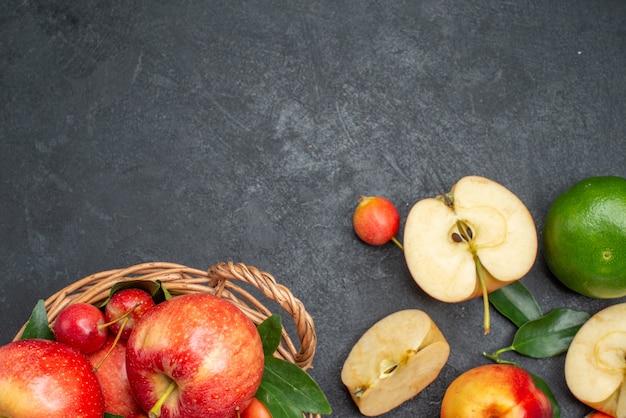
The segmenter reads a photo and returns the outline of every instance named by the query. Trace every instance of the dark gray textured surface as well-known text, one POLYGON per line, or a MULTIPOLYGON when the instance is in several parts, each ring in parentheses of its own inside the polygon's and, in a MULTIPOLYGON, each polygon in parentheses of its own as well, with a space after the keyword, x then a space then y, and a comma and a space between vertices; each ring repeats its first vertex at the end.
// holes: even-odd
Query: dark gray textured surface
MULTIPOLYGON (((319 343, 312 374, 326 392, 338 418, 359 416, 340 380, 340 369, 351 347, 367 328, 386 314, 411 306, 427 310, 451 342, 451 357, 439 380, 420 395, 387 415, 395 417, 438 417, 441 396, 450 381, 464 370, 486 362, 481 353, 509 345, 515 328, 495 313, 492 334, 482 336, 480 300, 451 305, 430 300, 410 279, 401 252, 392 245, 376 248, 361 243, 352 232, 351 216, 359 194, 382 194, 396 203, 403 218, 416 200, 443 192, 465 174, 482 174, 511 188, 528 206, 541 233, 542 221, 552 199, 569 185, 585 176, 608 174, 626 176, 626 78, 626 3, 622 1, 515 2, 393 1, 388 2, 222 1, 153 2, 137 1, 34 2, 9 0, 0 4, 0 269, 0 337, 7 343, 26 319, 37 300, 90 273, 152 260, 170 261, 203 268, 219 261, 241 261, 272 273, 303 301, 316 320, 319 343)), ((565 306, 593 311, 616 301, 591 300, 573 294, 556 283, 540 257, 523 283, 533 291, 544 311, 565 306)), ((546 361, 511 357, 549 382, 567 418, 582 417, 587 410, 571 398, 563 379, 563 356, 546 361)))

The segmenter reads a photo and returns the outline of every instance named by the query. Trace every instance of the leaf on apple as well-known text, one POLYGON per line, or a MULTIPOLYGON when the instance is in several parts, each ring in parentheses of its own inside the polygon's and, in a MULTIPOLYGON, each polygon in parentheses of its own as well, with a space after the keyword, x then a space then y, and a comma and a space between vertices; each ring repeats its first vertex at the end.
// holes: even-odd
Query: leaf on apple
POLYGON ((330 414, 332 410, 330 405, 322 390, 309 374, 293 363, 273 356, 282 338, 282 323, 280 315, 273 314, 257 326, 261 338, 265 355, 265 366, 262 381, 255 396, 264 403, 274 418, 301 418, 303 412, 317 414, 330 414))
POLYGON ((520 281, 516 281, 489 294, 489 300, 492 305, 498 311, 512 322, 518 327, 529 321, 537 319, 543 315, 542 311, 533 295, 520 281))
POLYGON ((47 312, 45 306, 44 300, 40 299, 35 306, 20 338, 21 340, 27 339, 38 338, 48 340, 54 340, 54 336, 48 322, 47 312))

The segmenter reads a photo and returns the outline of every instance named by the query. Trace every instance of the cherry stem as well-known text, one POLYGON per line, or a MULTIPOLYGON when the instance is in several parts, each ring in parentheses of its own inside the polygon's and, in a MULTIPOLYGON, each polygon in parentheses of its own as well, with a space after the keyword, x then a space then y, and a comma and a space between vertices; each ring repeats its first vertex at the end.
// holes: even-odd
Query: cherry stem
POLYGON ((106 354, 104 356, 93 369, 94 373, 95 371, 96 373, 99 368, 109 356, 119 341, 121 337, 123 331, 129 319, 126 315, 123 320, 123 321, 119 329, 111 346, 108 350, 106 354))
POLYGON ((161 413, 161 409, 164 403, 167 398, 177 387, 176 381, 172 380, 169 385, 165 392, 161 395, 154 405, 149 411, 149 418, 156 418, 160 417, 161 413))
POLYGON ((391 238, 391 240, 400 250, 404 251, 403 245, 400 243, 398 239, 395 236, 391 238))
POLYGON ((500 354, 504 352, 513 350, 512 346, 508 347, 507 347, 500 349, 493 353, 489 353, 483 352, 483 355, 488 358, 499 364, 507 364, 512 365, 519 366, 516 362, 505 360, 500 358, 500 354))
POLYGON ((108 327, 115 323, 119 322, 121 320, 128 318, 134 311, 134 310, 142 304, 142 302, 137 302, 136 304, 122 315, 119 317, 107 323, 102 324, 98 325, 98 329, 100 329, 108 327))

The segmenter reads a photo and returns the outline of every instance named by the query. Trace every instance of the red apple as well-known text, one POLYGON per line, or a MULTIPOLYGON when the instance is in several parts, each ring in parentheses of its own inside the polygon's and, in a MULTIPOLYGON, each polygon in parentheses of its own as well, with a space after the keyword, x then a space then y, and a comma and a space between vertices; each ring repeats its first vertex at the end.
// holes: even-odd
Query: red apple
POLYGON ((60 342, 75 348, 86 354, 96 351, 104 345, 107 339, 108 331, 105 326, 105 316, 98 308, 93 305, 86 303, 77 303, 69 305, 60 311, 53 325, 52 329, 56 340, 60 342))
POLYGON ((59 342, 37 339, 29 339, 8 343, 0 348, 0 416, 16 418, 38 418, 61 417, 84 418, 102 418, 105 411, 103 395, 96 376, 88 359, 77 350, 59 342))
POLYGON ((391 240, 397 245, 401 247, 400 243, 394 238, 400 226, 400 217, 397 209, 392 202, 383 197, 377 196, 360 196, 358 204, 354 212, 353 219, 354 230, 359 238, 368 244, 378 246, 386 244, 391 240))
POLYGON ((113 294, 105 307, 105 316, 107 323, 111 323, 109 327, 113 334, 117 334, 122 326, 121 339, 127 340, 133 328, 138 321, 144 314, 156 305, 150 294, 141 289, 135 288, 128 288, 119 290, 113 294))
POLYGON ((127 377, 126 368, 126 341, 119 339, 116 343, 114 337, 110 336, 104 346, 94 353, 89 354, 88 357, 92 365, 97 368, 96 375, 100 383, 104 397, 106 412, 127 417, 142 412, 141 408, 135 399, 127 377))
POLYGON ((463 417, 468 418, 553 418, 553 413, 550 401, 543 391, 537 388, 531 375, 526 371, 516 366, 501 364, 489 364, 474 368, 463 373, 454 380, 447 389, 442 400, 441 418, 463 417))
POLYGON ((241 413, 241 418, 272 418, 270 413, 266 406, 257 398, 253 398, 250 403, 248 407, 241 413))
POLYGON ((126 360, 128 377, 136 399, 145 411, 149 411, 151 417, 220 418, 235 418, 238 411, 246 408, 259 387, 264 369, 264 355, 260 336, 253 322, 234 304, 222 298, 208 294, 188 294, 175 297, 159 304, 143 316, 128 339, 126 360))

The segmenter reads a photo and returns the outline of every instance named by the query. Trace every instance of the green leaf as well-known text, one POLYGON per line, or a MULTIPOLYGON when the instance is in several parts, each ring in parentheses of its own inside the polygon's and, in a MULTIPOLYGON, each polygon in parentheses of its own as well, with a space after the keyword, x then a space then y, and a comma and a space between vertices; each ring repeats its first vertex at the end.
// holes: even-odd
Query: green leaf
POLYGON ((150 294, 156 304, 160 303, 171 298, 171 294, 163 287, 160 281, 130 280, 116 282, 111 288, 108 298, 100 304, 100 308, 105 307, 113 294, 120 290, 130 288, 137 288, 145 291, 150 294))
POLYGON ((104 414, 104 418, 124 418, 124 416, 120 415, 113 414, 111 413, 105 412, 104 414))
POLYGON ((291 403, 296 406, 300 413, 297 418, 301 418, 301 411, 316 414, 330 414, 332 410, 326 397, 320 388, 310 375, 293 363, 271 356, 265 356, 265 368, 261 384, 260 393, 267 396, 263 399, 269 404, 276 403, 283 403, 287 409, 291 403))
POLYGON ((539 318, 528 322, 521 326, 516 333, 512 344, 510 348, 523 355, 536 358, 546 358, 556 356, 567 351, 572 340, 578 330, 590 317, 589 313, 566 308, 558 308, 539 318))
POLYGON ((529 372, 532 377, 534 381, 536 386, 546 394, 552 405, 553 413, 553 418, 560 418, 561 414, 560 413, 560 407, 555 397, 547 383, 539 377, 529 372))
POLYGON ((20 339, 25 340, 23 339, 39 338, 49 340, 54 340, 54 336, 49 326, 44 300, 40 299, 36 304, 21 336, 20 339))
POLYGON ((277 349, 280 343, 282 336, 282 322, 279 314, 273 314, 258 325, 257 329, 260 335, 265 356, 271 356, 277 349))
POLYGON ((489 296, 489 300, 494 307, 504 316, 510 320, 518 327, 529 321, 541 317, 543 314, 536 300, 529 290, 518 280, 509 284, 508 285, 493 292, 489 296))
POLYGON ((268 382, 263 382, 259 388, 255 396, 267 407, 272 417, 273 418, 302 418, 303 415, 302 410, 293 400, 285 397, 280 388, 268 382))

